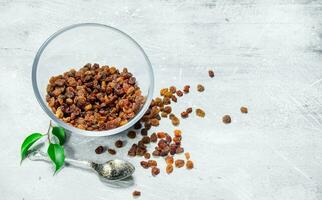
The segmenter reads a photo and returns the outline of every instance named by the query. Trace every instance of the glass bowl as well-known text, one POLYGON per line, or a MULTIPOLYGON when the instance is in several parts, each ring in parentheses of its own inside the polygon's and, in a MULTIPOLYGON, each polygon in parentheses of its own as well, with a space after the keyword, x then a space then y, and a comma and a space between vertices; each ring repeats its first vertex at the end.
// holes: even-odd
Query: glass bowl
POLYGON ((146 54, 142 48, 135 40, 125 33, 115 28, 106 25, 94 23, 83 23, 69 26, 58 31, 48 38, 42 45, 35 56, 32 69, 32 83, 34 92, 39 103, 42 108, 53 121, 56 124, 66 129, 71 132, 87 136, 106 136, 119 133, 128 129, 136 123, 144 114, 148 108, 152 99, 154 84, 154 78, 153 69, 149 60, 146 54), (130 120, 127 124, 113 129, 102 131, 91 131, 79 129, 68 124, 57 118, 48 105, 46 101, 46 88, 49 81, 50 77, 62 74, 72 68, 79 69, 88 63, 97 63, 101 65, 105 65, 114 66, 119 69, 126 67, 136 78, 138 85, 141 89, 142 95, 146 97, 145 103, 135 117, 130 120))

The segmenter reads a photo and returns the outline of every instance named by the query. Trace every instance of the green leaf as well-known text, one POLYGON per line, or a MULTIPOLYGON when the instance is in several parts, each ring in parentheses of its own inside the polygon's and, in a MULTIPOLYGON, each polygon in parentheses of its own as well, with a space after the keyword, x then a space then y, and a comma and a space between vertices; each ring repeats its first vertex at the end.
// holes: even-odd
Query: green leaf
POLYGON ((64 128, 60 127, 53 127, 52 130, 52 134, 56 136, 59 140, 60 145, 63 145, 65 141, 65 132, 64 128))
POLYGON ((49 144, 49 146, 47 152, 50 158, 55 166, 55 174, 64 164, 65 157, 64 152, 64 148, 58 144, 49 144))
POLYGON ((34 133, 30 135, 24 140, 24 141, 21 146, 21 161, 26 158, 26 157, 28 153, 29 148, 38 140, 43 136, 42 134, 38 133, 34 133))

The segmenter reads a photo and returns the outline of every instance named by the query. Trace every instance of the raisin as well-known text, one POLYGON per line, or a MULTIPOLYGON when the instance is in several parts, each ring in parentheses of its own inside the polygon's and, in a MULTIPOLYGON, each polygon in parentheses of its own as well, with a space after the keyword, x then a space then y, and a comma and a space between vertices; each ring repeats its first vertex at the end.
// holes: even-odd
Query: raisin
POLYGON ((166 134, 165 141, 166 139, 167 143, 171 143, 172 139, 172 137, 170 135, 166 134))
POLYGON ((231 117, 228 115, 224 115, 222 119, 223 123, 227 124, 231 123, 231 117))
POLYGON ((160 169, 156 167, 153 167, 151 170, 152 175, 155 176, 159 174, 160 173, 160 169))
POLYGON ((181 141, 182 137, 181 136, 179 137, 175 136, 173 139, 173 142, 177 143, 181 141))
POLYGON ((104 152, 105 150, 106 149, 102 146, 98 146, 95 150, 96 155, 97 154, 100 154, 104 152))
POLYGON ((150 137, 149 136, 145 136, 140 140, 145 144, 149 144, 150 142, 150 137))
POLYGON ((158 138, 165 138, 166 136, 167 135, 163 132, 158 132, 157 135, 158 138))
POLYGON ((159 120, 157 119, 151 119, 150 122, 152 126, 158 126, 159 124, 159 120))
POLYGON ((240 110, 241 112, 246 114, 247 112, 248 114, 248 108, 243 106, 243 107, 240 108, 240 110))
POLYGON ((197 91, 199 92, 203 92, 205 89, 203 85, 199 84, 197 86, 197 91))
POLYGON ((171 99, 173 102, 177 102, 177 97, 173 95, 171 98, 171 99))
POLYGON ((163 99, 163 103, 164 105, 168 105, 171 104, 171 99, 168 97, 164 97, 163 99))
POLYGON ((137 197, 141 196, 141 192, 139 191, 135 191, 137 190, 133 191, 132 195, 135 197, 137 197))
POLYGON ((123 141, 119 140, 118 139, 115 143, 115 145, 118 149, 119 148, 123 147, 123 141))
POLYGON ((142 167, 146 169, 150 167, 149 166, 148 162, 144 161, 141 161, 140 164, 142 167))
POLYGON ((136 137, 136 132, 132 130, 128 132, 127 136, 132 139, 136 137))
POLYGON ((115 155, 116 153, 117 152, 113 149, 110 148, 107 150, 111 155, 115 155))
POLYGON ((172 112, 172 108, 169 106, 165 106, 163 110, 163 112, 167 112, 165 113, 170 114, 172 112))
POLYGON ((135 123, 134 128, 135 129, 141 129, 142 125, 140 122, 136 122, 138 123, 135 123))
POLYGON ((174 126, 178 126, 180 123, 180 121, 177 117, 173 117, 173 119, 171 121, 174 126))
POLYGON ((181 112, 181 117, 183 118, 187 118, 188 117, 188 113, 186 111, 182 111, 184 112, 181 112))
POLYGON ((150 141, 155 143, 156 141, 157 143, 157 137, 156 133, 152 133, 154 134, 151 134, 150 139, 150 141))
POLYGON ((204 116, 205 118, 205 112, 201 109, 197 108, 199 109, 196 109, 196 115, 203 118, 204 116))
POLYGON ((213 78, 214 76, 214 71, 213 70, 209 70, 208 73, 209 77, 213 78))
POLYGON ((144 129, 149 130, 150 130, 152 125, 151 125, 150 121, 148 121, 144 123, 144 129))
POLYGON ((150 159, 151 156, 150 153, 149 154, 148 152, 144 154, 144 158, 146 159, 150 159))
POLYGON ((164 88, 160 90, 160 95, 162 96, 166 96, 164 95, 168 92, 168 88, 164 88))
POLYGON ((169 113, 163 112, 161 113, 161 117, 166 118, 167 118, 168 114, 169 113))
POLYGON ((128 156, 132 156, 132 157, 136 156, 136 149, 131 148, 128 152, 128 156))
POLYGON ((184 160, 180 159, 179 159, 175 161, 175 166, 178 168, 180 168, 184 166, 185 162, 184 160))
POLYGON ((190 160, 189 159, 186 163, 186 168, 188 169, 192 169, 194 166, 193 162, 190 160))
POLYGON ((186 111, 188 114, 192 113, 192 108, 190 107, 186 109, 186 111))
POLYGON ((177 129, 173 131, 175 132, 174 133, 175 137, 181 137, 182 131, 177 129))
POLYGON ((160 156, 160 151, 156 150, 152 152, 152 155, 155 156, 160 156))
POLYGON ((157 166, 157 162, 154 160, 148 160, 148 165, 149 167, 153 167, 157 166))
POLYGON ((166 163, 169 164, 173 164, 174 161, 173 156, 167 156, 165 159, 166 163))
POLYGON ((189 93, 190 87, 189 85, 185 85, 183 89, 184 94, 185 93, 189 93))
POLYGON ((185 152, 185 154, 184 154, 187 160, 191 159, 190 158, 190 153, 189 152, 185 152))
POLYGON ((161 156, 163 157, 168 155, 170 151, 170 148, 167 146, 165 147, 161 150, 160 155, 161 156))
POLYGON ((172 164, 168 164, 166 167, 166 173, 169 174, 173 172, 173 168, 172 164))
POLYGON ((141 134, 142 136, 146 136, 148 134, 147 129, 143 128, 142 130, 141 128, 141 134))
POLYGON ((159 147, 162 149, 166 147, 164 146, 167 146, 167 144, 166 140, 162 139, 160 141, 159 139, 158 146, 159 147))
POLYGON ((176 150, 176 154, 179 154, 184 152, 184 148, 180 147, 179 146, 176 150))
POLYGON ((171 86, 169 89, 169 90, 172 94, 176 93, 176 87, 175 86, 171 86))
POLYGON ((176 93, 178 97, 179 97, 183 96, 183 92, 181 90, 177 90, 176 93))

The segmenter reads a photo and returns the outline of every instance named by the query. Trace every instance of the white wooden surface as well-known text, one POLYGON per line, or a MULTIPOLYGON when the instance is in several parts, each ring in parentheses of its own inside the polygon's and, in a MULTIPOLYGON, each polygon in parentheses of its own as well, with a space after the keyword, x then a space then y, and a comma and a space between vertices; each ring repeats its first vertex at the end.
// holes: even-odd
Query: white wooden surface
MULTIPOLYGON (((0 7, 0 147, 0 198, 5 200, 104 199, 132 199, 131 193, 135 189, 142 191, 141 199, 211 199, 266 200, 270 199, 291 200, 322 200, 322 99, 322 43, 322 2, 306 0, 263 0, 259 1, 249 0, 235 1, 231 0, 169 1, 146 0, 140 1, 118 0, 110 1, 88 0, 78 1, 0 0, 0 7), (170 85, 182 86, 189 83, 194 88, 199 82, 207 86, 204 94, 193 92, 181 99, 174 112, 178 113, 188 106, 204 108, 208 114, 204 120, 194 117, 183 121, 180 128, 185 132, 184 145, 196 163, 192 171, 181 169, 168 176, 163 169, 158 177, 151 177, 150 172, 138 166, 140 159, 130 159, 125 155, 130 143, 117 155, 132 161, 137 167, 132 186, 119 188, 111 187, 101 183, 94 174, 65 167, 57 176, 52 176, 52 169, 47 163, 25 162, 19 166, 19 149, 22 141, 30 132, 47 130, 48 118, 37 103, 31 87, 31 67, 35 53, 44 40, 56 30, 68 25, 82 22, 97 22, 114 26, 128 33, 142 45, 154 66, 158 89, 170 85), (233 123, 229 125, 221 124, 221 117, 225 114, 231 114, 233 123), (216 70, 216 76, 213 80, 207 77, 208 67, 216 70), (249 106, 249 114, 243 115, 238 111, 241 105, 249 106)), ((98 156, 92 152, 97 144, 111 144, 115 138, 125 137, 121 134, 114 137, 95 139, 72 137, 67 147, 70 156, 101 161, 111 158, 105 154, 98 156)), ((173 131, 170 125, 166 120, 159 129, 173 131)))

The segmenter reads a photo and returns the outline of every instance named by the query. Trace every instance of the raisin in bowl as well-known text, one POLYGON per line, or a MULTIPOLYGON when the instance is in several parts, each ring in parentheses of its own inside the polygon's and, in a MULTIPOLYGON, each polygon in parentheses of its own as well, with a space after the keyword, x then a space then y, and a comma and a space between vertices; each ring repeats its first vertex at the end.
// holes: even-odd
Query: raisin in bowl
POLYGON ((125 33, 115 28, 106 25, 93 23, 85 23, 69 26, 58 31, 48 38, 39 49, 34 59, 32 71, 32 83, 35 95, 40 105, 54 123, 73 133, 89 136, 106 136, 116 134, 125 131, 137 123, 147 110, 152 100, 154 85, 154 80, 153 69, 149 60, 146 54, 142 48, 135 40, 125 33), (135 109, 133 111, 121 107, 125 104, 135 109), (87 120, 84 124, 82 120, 87 120), (98 122, 97 119, 103 119, 98 122))

